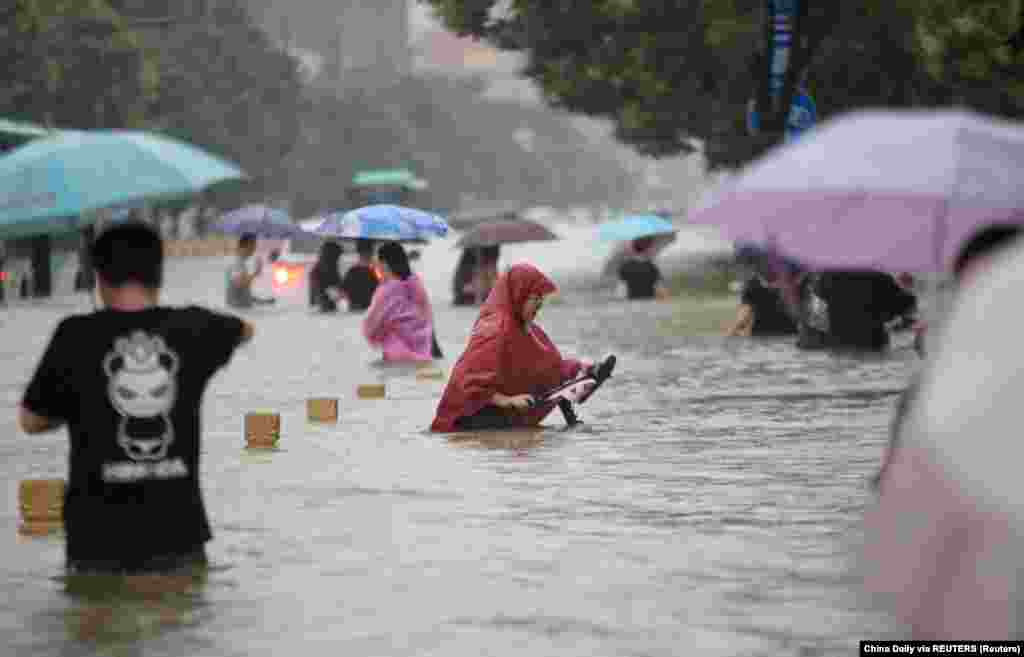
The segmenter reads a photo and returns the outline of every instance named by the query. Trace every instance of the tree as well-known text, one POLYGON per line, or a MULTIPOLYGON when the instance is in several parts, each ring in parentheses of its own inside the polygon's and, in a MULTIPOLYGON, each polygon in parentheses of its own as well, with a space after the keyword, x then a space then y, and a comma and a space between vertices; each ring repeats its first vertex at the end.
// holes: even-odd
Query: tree
POLYGON ((15 0, 12 6, 0 13, 0 113, 68 128, 121 127, 141 124, 144 120, 146 104, 154 92, 156 84, 156 70, 151 56, 143 49, 139 38, 125 23, 120 15, 104 0, 15 0))
POLYGON ((160 81, 155 98, 148 108, 151 127, 199 145, 238 163, 253 179, 248 188, 254 195, 262 195, 281 174, 282 161, 293 148, 299 135, 304 89, 295 60, 272 44, 266 34, 256 26, 241 2, 237 0, 221 0, 206 16, 184 17, 150 39, 150 45, 158 54, 160 81))
POLYGON ((906 0, 918 17, 915 34, 918 48, 927 71, 945 90, 950 99, 993 113, 1011 116, 1024 116, 1024 0, 906 0))
MULTIPOLYGON (((626 0, 585 1, 517 0, 498 12, 496 0, 420 0, 433 6, 440 19, 456 33, 486 39, 499 47, 524 52, 528 62, 523 75, 537 84, 550 104, 572 111, 612 119, 617 137, 643 154, 659 156, 690 152, 701 143, 711 167, 734 166, 758 154, 778 137, 751 140, 745 129, 748 101, 756 94, 763 72, 760 58, 765 35, 764 0, 626 0)), ((1020 49, 1008 60, 1005 42, 1020 30, 1019 10, 1007 10, 999 0, 864 0, 857 2, 807 0, 800 47, 806 58, 806 78, 823 117, 861 106, 894 106, 939 105, 954 99, 1011 115, 1016 111, 1006 100, 1021 85, 1020 49), (999 74, 1007 93, 976 84, 999 74), (943 27, 953 15, 956 31, 943 27)))

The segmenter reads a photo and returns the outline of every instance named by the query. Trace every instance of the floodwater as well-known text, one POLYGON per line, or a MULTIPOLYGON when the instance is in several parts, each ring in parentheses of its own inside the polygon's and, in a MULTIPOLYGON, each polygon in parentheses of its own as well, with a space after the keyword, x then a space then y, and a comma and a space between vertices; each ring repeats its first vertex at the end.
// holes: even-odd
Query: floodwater
MULTIPOLYGON (((203 487, 214 531, 209 572, 172 578, 65 580, 60 537, 18 538, 17 482, 24 478, 66 476, 65 435, 24 436, 16 429, 14 407, 50 332, 63 314, 88 308, 87 301, 69 296, 0 310, 3 416, 0 559, 0 653, 7 655, 326 655, 712 655, 850 655, 861 638, 897 638, 900 633, 860 595, 854 561, 862 512, 873 496, 866 482, 879 465, 895 394, 905 385, 915 358, 904 342, 886 359, 856 360, 796 352, 788 343, 672 335, 665 327, 678 308, 666 302, 633 303, 566 289, 558 302, 546 305, 539 320, 566 353, 595 357, 616 352, 620 367, 611 381, 579 411, 585 425, 567 432, 554 414, 543 430, 446 436, 426 433, 444 381, 417 379, 410 370, 377 367, 360 334, 358 317, 310 315, 299 295, 251 313, 258 334, 211 383, 204 405, 203 487), (257 453, 243 449, 243 415, 261 409, 282 414, 281 450, 257 453), (340 398, 340 421, 334 426, 306 422, 305 400, 318 395, 340 398), (356 385, 384 381, 387 399, 357 399, 356 385)), ((461 351, 475 312, 449 307, 447 285, 455 255, 449 244, 426 246, 421 264, 434 297, 445 371, 461 351)), ((166 301, 222 305, 223 258, 171 261, 166 301)), ((505 262, 526 256, 556 273, 590 266, 584 250, 563 243, 505 250, 505 262)))

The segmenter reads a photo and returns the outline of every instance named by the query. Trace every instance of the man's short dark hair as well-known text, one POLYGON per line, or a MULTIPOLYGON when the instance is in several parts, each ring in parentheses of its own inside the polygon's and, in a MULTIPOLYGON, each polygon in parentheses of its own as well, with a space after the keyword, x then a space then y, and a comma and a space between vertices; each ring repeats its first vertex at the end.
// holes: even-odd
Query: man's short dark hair
POLYGON ((154 291, 162 286, 163 262, 163 245, 159 234, 148 224, 137 221, 128 221, 116 224, 104 230, 91 245, 89 253, 92 264, 100 278, 109 286, 120 287, 130 283, 136 283, 154 291))
POLYGON ((375 242, 372 240, 361 239, 357 241, 356 245, 357 255, 364 257, 371 257, 374 255, 375 247, 375 242))
POLYGON ((238 244, 240 248, 245 248, 249 246, 255 246, 257 238, 255 234, 251 233, 245 233, 240 236, 238 244))
POLYGON ((953 268, 956 277, 960 278, 964 270, 978 258, 990 255, 999 250, 1003 249, 1021 235, 1022 229, 1021 224, 1011 223, 990 224, 977 231, 963 245, 955 260, 953 268))

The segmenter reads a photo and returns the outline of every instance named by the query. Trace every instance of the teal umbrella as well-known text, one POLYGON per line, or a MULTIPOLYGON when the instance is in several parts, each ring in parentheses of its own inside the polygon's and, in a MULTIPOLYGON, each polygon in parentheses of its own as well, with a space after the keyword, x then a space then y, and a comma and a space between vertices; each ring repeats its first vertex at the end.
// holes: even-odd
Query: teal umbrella
POLYGON ((141 201, 174 198, 197 192, 217 182, 245 177, 244 172, 236 166, 183 142, 144 132, 115 130, 81 132, 63 131, 52 137, 35 140, 0 157, 0 240, 63 232, 94 221, 93 210, 141 201))
POLYGON ((46 127, 26 122, 0 118, 0 144, 9 145, 17 145, 33 139, 55 135, 57 131, 46 127))
POLYGON ((674 234, 677 229, 673 224, 661 216, 650 214, 627 216, 619 220, 601 224, 599 228, 599 237, 604 240, 615 241, 628 241, 640 238, 674 234))

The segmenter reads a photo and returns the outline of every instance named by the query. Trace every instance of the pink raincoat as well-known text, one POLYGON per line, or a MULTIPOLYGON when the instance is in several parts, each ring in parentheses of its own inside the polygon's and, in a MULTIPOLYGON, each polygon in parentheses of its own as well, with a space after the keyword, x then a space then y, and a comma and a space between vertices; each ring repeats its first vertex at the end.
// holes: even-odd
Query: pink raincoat
POLYGON ((382 349, 385 361, 432 361, 431 347, 433 327, 432 310, 425 288, 417 275, 413 274, 407 280, 392 279, 382 282, 375 291, 363 323, 363 333, 371 346, 382 349))

